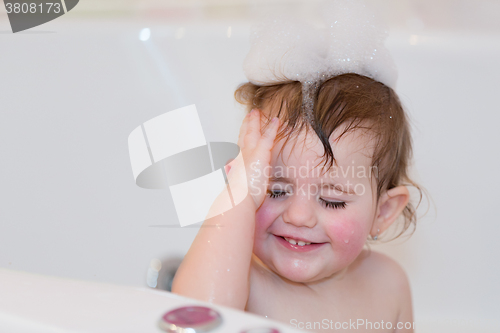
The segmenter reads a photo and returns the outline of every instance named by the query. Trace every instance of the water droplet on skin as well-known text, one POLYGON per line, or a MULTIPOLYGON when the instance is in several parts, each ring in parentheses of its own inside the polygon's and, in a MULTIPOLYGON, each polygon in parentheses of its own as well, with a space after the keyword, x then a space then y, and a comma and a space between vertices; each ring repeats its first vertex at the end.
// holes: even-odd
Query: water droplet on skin
POLYGON ((347 238, 344 242, 347 244, 348 242, 349 244, 349 240, 347 238))
POLYGON ((354 230, 352 230, 351 234, 354 234, 354 230))

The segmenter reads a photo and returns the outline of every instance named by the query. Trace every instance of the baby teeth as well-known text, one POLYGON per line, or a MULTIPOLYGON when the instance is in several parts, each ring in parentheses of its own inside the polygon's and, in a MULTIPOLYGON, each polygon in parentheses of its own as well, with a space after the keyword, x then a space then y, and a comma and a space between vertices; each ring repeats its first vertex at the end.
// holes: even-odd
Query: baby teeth
POLYGON ((302 246, 311 244, 311 242, 297 241, 299 242, 295 241, 297 240, 291 239, 284 237, 285 240, 289 242, 289 243, 293 245, 297 245, 302 246))

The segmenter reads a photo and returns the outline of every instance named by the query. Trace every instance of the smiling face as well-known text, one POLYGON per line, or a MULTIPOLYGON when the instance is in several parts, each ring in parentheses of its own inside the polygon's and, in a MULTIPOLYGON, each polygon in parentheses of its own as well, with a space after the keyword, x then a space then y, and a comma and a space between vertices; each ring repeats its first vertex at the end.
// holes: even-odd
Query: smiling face
POLYGON ((279 157, 278 155, 284 141, 277 142, 272 151, 271 166, 269 171, 270 179, 267 197, 256 213, 256 225, 254 243, 254 252, 264 264, 281 276, 296 282, 312 282, 329 277, 340 272, 356 259, 362 250, 372 227, 377 209, 375 196, 373 192, 375 187, 375 174, 371 168, 371 156, 373 149, 366 146, 371 141, 358 130, 346 134, 337 143, 333 140, 342 129, 331 134, 330 141, 337 164, 325 173, 323 167, 323 146, 316 135, 300 133, 294 149, 290 140, 279 157))

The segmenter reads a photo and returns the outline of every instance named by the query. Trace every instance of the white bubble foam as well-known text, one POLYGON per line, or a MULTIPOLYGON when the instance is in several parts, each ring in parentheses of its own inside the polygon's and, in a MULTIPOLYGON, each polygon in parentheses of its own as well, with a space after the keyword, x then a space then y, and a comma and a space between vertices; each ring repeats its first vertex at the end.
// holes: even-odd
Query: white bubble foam
POLYGON ((397 77, 397 71, 393 59, 384 45, 387 34, 386 28, 376 18, 372 11, 361 0, 331 0, 323 2, 319 7, 316 16, 312 21, 296 16, 280 14, 268 17, 251 29, 251 48, 243 64, 243 68, 248 80, 254 84, 265 85, 290 80, 303 82, 327 79, 336 75, 347 73, 356 73, 370 77, 390 87, 395 88, 397 77))

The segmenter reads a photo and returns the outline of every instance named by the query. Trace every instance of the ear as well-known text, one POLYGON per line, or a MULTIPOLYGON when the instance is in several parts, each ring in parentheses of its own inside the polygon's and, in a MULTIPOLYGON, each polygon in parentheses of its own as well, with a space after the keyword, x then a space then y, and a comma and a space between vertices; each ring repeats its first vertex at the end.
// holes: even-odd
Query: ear
POLYGON ((393 224, 393 223, 399 216, 408 203, 410 197, 409 192, 406 186, 398 186, 387 191, 381 195, 377 208, 377 212, 370 234, 373 237, 382 233, 393 224))

